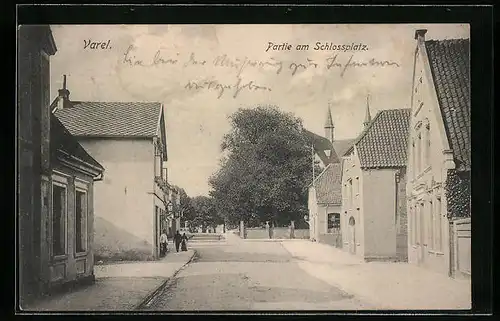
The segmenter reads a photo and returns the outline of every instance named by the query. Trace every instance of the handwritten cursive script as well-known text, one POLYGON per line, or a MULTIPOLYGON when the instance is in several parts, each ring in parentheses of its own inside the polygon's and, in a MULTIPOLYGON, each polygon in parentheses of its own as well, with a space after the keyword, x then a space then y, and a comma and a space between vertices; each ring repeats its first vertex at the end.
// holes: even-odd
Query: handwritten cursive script
POLYGON ((201 90, 203 89, 216 91, 218 94, 217 98, 220 99, 226 92, 226 90, 232 92, 232 98, 236 98, 242 90, 246 90, 250 92, 261 91, 273 91, 269 87, 258 85, 253 81, 245 82, 238 76, 234 84, 225 84, 221 83, 217 80, 190 81, 186 84, 184 88, 188 90, 201 90))
MULTIPOLYGON (((292 77, 298 73, 310 69, 326 68, 327 70, 331 70, 335 69, 340 70, 340 77, 344 77, 348 70, 372 67, 374 68, 395 67, 400 67, 399 63, 389 60, 379 60, 373 58, 363 61, 353 59, 355 54, 351 54, 347 59, 340 59, 339 53, 327 58, 323 61, 315 61, 309 58, 303 60, 287 62, 271 58, 267 60, 253 60, 246 57, 238 57, 234 58, 230 57, 226 54, 218 55, 211 61, 199 57, 192 51, 188 57, 179 57, 179 53, 173 56, 166 56, 159 50, 156 51, 152 59, 148 60, 139 59, 136 54, 137 49, 134 45, 130 45, 127 49, 123 56, 123 63, 130 66, 150 67, 164 65, 180 65, 184 68, 197 67, 205 67, 209 65, 216 68, 227 68, 235 71, 238 79, 242 76, 243 71, 248 68, 252 68, 261 71, 269 71, 277 75, 281 74, 283 70, 287 70, 292 77)), ((211 87, 208 89, 220 90, 222 85, 210 84, 210 81, 206 86, 211 87)), ((259 88, 253 82, 250 88, 259 88)))
POLYGON ((276 60, 271 57, 269 61, 251 60, 248 57, 231 59, 227 54, 223 54, 216 57, 213 61, 213 65, 216 67, 222 67, 233 68, 237 70, 237 76, 240 77, 242 72, 245 68, 250 67, 257 68, 261 70, 269 69, 274 70, 276 74, 280 74, 282 70, 283 64, 281 61, 276 60))
POLYGON ((395 62, 386 60, 382 61, 378 61, 373 58, 372 58, 367 62, 357 61, 353 60, 353 55, 351 55, 347 62, 344 66, 340 74, 341 77, 343 77, 348 68, 363 67, 381 67, 390 66, 401 67, 395 62))

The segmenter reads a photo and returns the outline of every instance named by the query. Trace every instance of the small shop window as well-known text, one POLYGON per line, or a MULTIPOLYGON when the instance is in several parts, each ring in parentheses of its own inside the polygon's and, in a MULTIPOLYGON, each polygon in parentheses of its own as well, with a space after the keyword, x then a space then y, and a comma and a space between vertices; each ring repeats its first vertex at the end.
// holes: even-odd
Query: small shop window
POLYGON ((75 215, 75 240, 76 252, 79 253, 86 252, 87 248, 87 227, 88 215, 87 192, 80 190, 76 190, 75 197, 76 197, 75 206, 76 204, 75 215))
POLYGON ((329 213, 328 216, 328 229, 336 229, 340 228, 340 213, 329 213))
POLYGON ((57 256, 66 254, 66 224, 67 220, 66 187, 59 185, 53 184, 53 200, 52 223, 52 252, 54 256, 57 256))

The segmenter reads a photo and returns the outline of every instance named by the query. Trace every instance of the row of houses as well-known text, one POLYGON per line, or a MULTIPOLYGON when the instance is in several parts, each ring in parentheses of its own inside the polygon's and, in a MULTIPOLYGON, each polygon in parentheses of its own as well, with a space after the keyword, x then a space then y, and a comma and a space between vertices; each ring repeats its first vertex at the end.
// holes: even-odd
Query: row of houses
POLYGON ((328 111, 324 137, 307 131, 317 157, 325 167, 309 186, 309 220, 311 240, 328 244, 341 248, 368 261, 381 260, 403 261, 456 277, 471 277, 471 229, 470 184, 471 156, 470 127, 469 44, 469 39, 425 40, 426 30, 417 30, 415 34, 416 44, 414 56, 413 83, 410 108, 381 110, 371 119, 368 98, 366 106, 366 117, 360 134, 352 140, 335 141, 330 109, 328 111))
POLYGON ((92 283, 94 279, 94 254, 100 245, 97 232, 109 237, 108 243, 121 245, 110 250, 134 249, 140 243, 146 257, 154 259, 159 256, 159 236, 162 230, 168 230, 171 235, 180 227, 179 208, 179 191, 168 183, 166 163, 168 159, 164 109, 161 103, 114 103, 70 100, 65 77, 57 98, 50 102, 50 58, 58 51, 49 26, 21 26, 18 31, 18 64, 17 175, 17 233, 18 237, 17 266, 21 306, 41 294, 74 283, 92 283))

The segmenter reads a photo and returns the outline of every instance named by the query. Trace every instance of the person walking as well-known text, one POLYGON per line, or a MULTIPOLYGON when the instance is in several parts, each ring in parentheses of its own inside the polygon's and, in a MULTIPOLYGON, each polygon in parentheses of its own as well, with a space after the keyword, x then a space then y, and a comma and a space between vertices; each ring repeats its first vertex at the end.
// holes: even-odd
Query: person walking
POLYGON ((187 243, 188 239, 185 233, 184 232, 182 236, 181 240, 182 238, 181 245, 181 251, 187 251, 187 243))
POLYGON ((165 229, 160 236, 160 256, 163 257, 166 255, 167 249, 167 244, 168 240, 165 229))
POLYGON ((178 230, 174 236, 174 242, 176 250, 176 252, 179 252, 179 247, 182 240, 182 237, 179 231, 178 230))

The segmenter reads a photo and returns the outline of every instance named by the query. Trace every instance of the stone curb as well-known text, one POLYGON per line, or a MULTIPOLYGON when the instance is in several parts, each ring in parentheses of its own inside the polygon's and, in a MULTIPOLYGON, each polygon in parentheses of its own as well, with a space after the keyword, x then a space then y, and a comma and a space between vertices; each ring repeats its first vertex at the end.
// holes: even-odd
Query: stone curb
POLYGON ((193 252, 191 256, 187 262, 182 265, 179 269, 177 269, 171 277, 167 277, 163 283, 158 287, 152 291, 138 304, 132 309, 134 310, 141 310, 145 308, 147 304, 151 301, 162 291, 166 288, 169 283, 170 280, 176 277, 177 274, 186 266, 192 261, 196 254, 196 250, 193 250, 193 252))
POLYGON ((309 239, 241 239, 242 241, 247 242, 292 242, 309 241, 309 239))

